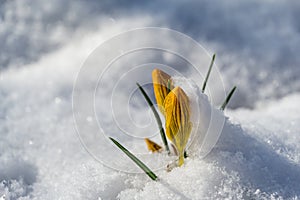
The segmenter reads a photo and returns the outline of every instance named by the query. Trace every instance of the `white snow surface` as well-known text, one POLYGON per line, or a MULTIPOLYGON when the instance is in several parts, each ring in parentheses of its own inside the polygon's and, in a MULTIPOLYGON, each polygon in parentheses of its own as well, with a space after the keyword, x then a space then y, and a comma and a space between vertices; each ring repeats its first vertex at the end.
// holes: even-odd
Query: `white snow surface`
MULTIPOLYGON (((172 1, 146 3, 126 2, 122 5, 108 1, 99 2, 95 1, 54 1, 50 3, 39 1, 0 1, 0 70, 0 199, 151 199, 300 199, 300 105, 300 62, 298 54, 300 46, 298 17, 300 5, 297 0, 286 3, 282 1, 226 1, 189 1, 185 4, 172 1), (124 31, 145 26, 162 26, 176 29, 193 37, 212 52, 217 52, 217 61, 227 90, 235 83, 238 89, 225 113, 226 119, 221 135, 215 147, 206 157, 193 155, 186 159, 185 165, 170 172, 163 170, 154 171, 160 179, 155 182, 142 173, 138 174, 126 173, 109 168, 94 160, 81 144, 75 129, 72 108, 72 95, 73 85, 81 66, 89 54, 101 43, 112 36, 124 31)), ((146 152, 145 144, 131 147, 131 150, 146 152)), ((134 112, 139 117, 145 115, 144 110, 137 106, 134 112)), ((115 124, 108 124, 106 128, 115 130, 115 124)), ((94 145, 101 145, 101 141, 95 141, 94 145)), ((115 156, 109 150, 107 156, 115 156)), ((130 145, 128 141, 119 141, 130 145)), ((120 99, 129 98, 123 95, 120 99)), ((100 113, 105 117, 107 113, 100 113)))

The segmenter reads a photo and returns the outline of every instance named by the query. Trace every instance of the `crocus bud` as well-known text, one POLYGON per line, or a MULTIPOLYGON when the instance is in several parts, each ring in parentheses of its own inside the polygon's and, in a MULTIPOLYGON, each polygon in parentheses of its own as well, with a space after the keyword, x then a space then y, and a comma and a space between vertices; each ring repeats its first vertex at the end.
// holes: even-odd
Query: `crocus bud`
POLYGON ((154 69, 152 72, 152 76, 154 92, 157 104, 160 111, 160 112, 164 114, 164 108, 163 110, 164 101, 169 92, 174 88, 171 80, 171 76, 161 70, 157 69, 154 69))
POLYGON ((167 95, 164 102, 164 106, 166 123, 165 127, 166 129, 166 134, 169 140, 171 140, 177 149, 179 156, 179 161, 178 165, 181 166, 184 162, 184 151, 189 138, 192 127, 192 123, 190 121, 190 114, 191 116, 189 98, 185 93, 180 87, 176 87, 167 95))

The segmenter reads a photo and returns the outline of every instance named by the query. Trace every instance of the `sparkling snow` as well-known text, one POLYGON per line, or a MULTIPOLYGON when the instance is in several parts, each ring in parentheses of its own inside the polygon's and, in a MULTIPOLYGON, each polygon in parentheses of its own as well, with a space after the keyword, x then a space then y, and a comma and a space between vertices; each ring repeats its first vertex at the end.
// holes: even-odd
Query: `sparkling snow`
MULTIPOLYGON (((235 0, 214 2, 208 1, 189 1, 189 5, 172 1, 145 3, 125 1, 124 6, 107 1, 101 2, 90 0, 86 2, 69 0, 45 2, 24 0, 25 1, 0 1, 0 179, 0 200, 9 199, 164 199, 300 199, 300 105, 300 59, 298 54, 300 50, 299 1, 282 2, 258 1, 239 2, 235 0), (133 174, 121 172, 105 166, 94 160, 81 144, 75 129, 72 108, 72 91, 76 76, 88 55, 103 41, 123 31, 144 26, 160 26, 172 28, 191 36, 206 47, 210 53, 216 52, 218 65, 227 91, 235 84, 238 89, 229 106, 225 111, 225 123, 221 136, 212 151, 205 157, 194 155, 188 158, 184 166, 168 172, 161 170, 154 171, 161 178, 156 182, 152 181, 144 174, 133 174)), ((145 115, 145 119, 151 119, 151 112, 145 113, 145 105, 143 101, 134 111, 139 117, 145 115)), ((132 146, 132 150, 146 152, 145 145, 132 146)), ((85 122, 94 123, 95 119, 89 115, 85 122)), ((107 123, 108 128, 114 129, 116 125, 107 123)), ((94 145, 101 145, 101 142, 95 141, 94 145)), ((112 156, 112 152, 106 152, 107 156, 112 156)), ((213 80, 207 84, 214 85, 213 80)))

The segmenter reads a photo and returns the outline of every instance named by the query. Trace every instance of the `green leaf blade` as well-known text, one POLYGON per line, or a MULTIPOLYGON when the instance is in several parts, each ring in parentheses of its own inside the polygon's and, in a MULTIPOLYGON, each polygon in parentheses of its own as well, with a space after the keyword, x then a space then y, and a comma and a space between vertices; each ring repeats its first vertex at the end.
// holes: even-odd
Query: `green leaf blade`
POLYGON ((153 103, 145 91, 141 86, 139 83, 136 83, 142 94, 146 100, 152 111, 154 115, 158 125, 160 132, 161 138, 164 144, 165 148, 168 153, 169 155, 170 153, 170 152, 168 144, 166 137, 165 132, 163 128, 161 120, 157 111, 155 108, 153 103))
POLYGON ((235 86, 234 86, 229 93, 225 100, 220 108, 220 110, 224 110, 229 102, 231 98, 237 87, 235 86))
POLYGON ((157 175, 153 172, 140 160, 135 156, 128 150, 117 141, 114 139, 110 137, 108 138, 119 148, 136 164, 153 180, 157 180, 157 175))
POLYGON ((209 69, 208 71, 202 87, 202 93, 204 93, 208 80, 209 77, 213 66, 215 60, 216 54, 213 54, 212 59, 210 64, 209 69))

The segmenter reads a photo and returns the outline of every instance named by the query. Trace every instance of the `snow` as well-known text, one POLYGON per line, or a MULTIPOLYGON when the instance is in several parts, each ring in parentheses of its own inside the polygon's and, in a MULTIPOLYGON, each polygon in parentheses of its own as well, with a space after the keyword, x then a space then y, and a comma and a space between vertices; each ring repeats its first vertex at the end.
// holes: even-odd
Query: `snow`
MULTIPOLYGON (((186 4, 171 1, 145 3, 127 2, 121 5, 108 1, 101 2, 90 0, 84 3, 80 1, 54 1, 50 3, 24 0, 25 1, 0 1, 0 100, 0 199, 300 199, 300 142, 299 131, 300 110, 299 31, 299 1, 283 2, 261 1, 241 2, 233 0, 224 2, 198 1, 190 1, 186 4), (101 43, 123 31, 144 26, 161 26, 175 29, 189 35, 202 44, 212 53, 217 52, 217 65, 227 92, 235 84, 238 88, 224 114, 217 109, 224 92, 214 78, 209 80, 208 97, 198 94, 200 105, 200 128, 206 131, 213 112, 217 116, 225 116, 220 138, 216 137, 208 138, 208 141, 219 138, 213 149, 205 149, 205 156, 196 144, 191 152, 201 152, 190 155, 183 167, 174 169, 170 172, 164 171, 166 164, 177 158, 148 153, 142 138, 150 135, 156 142, 160 141, 152 114, 138 91, 134 91, 130 96, 127 92, 136 87, 134 82, 142 80, 149 81, 152 77, 148 73, 136 71, 131 78, 126 76, 118 89, 123 89, 114 103, 130 101, 128 113, 117 113, 121 119, 127 117, 121 123, 133 122, 137 129, 125 127, 132 135, 122 137, 114 132, 118 129, 110 119, 111 112, 102 112, 106 107, 99 105, 99 113, 111 135, 118 138, 120 142, 134 152, 153 169, 160 179, 156 182, 152 181, 113 145, 102 139, 90 138, 90 145, 96 148, 108 147, 100 156, 106 155, 106 160, 99 162, 83 147, 75 128, 72 104, 72 91, 77 75, 87 58, 101 43), (212 89, 221 95, 214 101, 216 109, 211 107, 209 102, 213 99, 212 89), (134 130, 149 130, 140 135, 134 130)), ((183 44, 174 43, 170 41, 164 41, 183 51, 192 58, 200 59, 183 44)), ((179 63, 172 62, 173 57, 167 54, 162 58, 174 64, 174 69, 184 72, 179 63)), ((86 124, 96 128, 96 120, 92 114, 84 118, 86 124)), ((116 73, 105 78, 113 81, 123 74, 116 73)), ((219 133, 216 123, 210 133, 219 133)), ((110 94, 111 85, 105 89, 104 94, 110 94)), ((153 96, 149 84, 145 89, 153 96)), ((110 99, 104 98, 103 103, 109 103, 110 99)), ((123 65, 131 63, 125 59, 123 65)))

